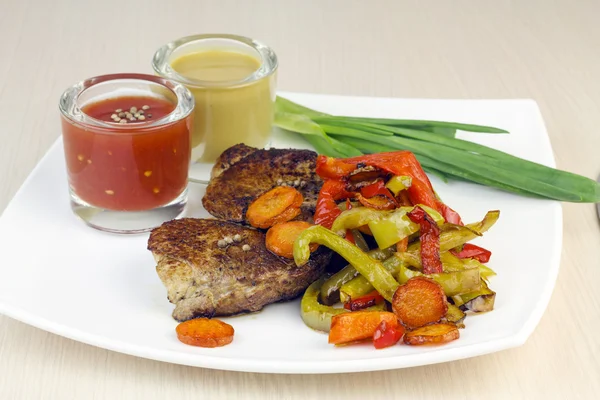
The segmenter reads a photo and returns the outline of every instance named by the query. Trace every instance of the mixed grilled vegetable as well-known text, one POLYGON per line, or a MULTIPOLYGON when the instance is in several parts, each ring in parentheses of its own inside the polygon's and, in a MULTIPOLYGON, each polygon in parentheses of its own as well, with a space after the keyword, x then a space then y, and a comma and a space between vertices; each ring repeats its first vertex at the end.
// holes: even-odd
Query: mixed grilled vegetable
POLYGON ((507 134, 505 130, 493 127, 450 122, 335 116, 309 109, 279 96, 276 103, 275 126, 301 134, 321 154, 333 157, 353 157, 368 154, 401 150, 412 151, 427 173, 435 174, 445 181, 449 179, 464 180, 527 196, 571 202, 600 202, 600 183, 586 177, 534 163, 488 147, 456 138, 456 130, 496 134, 507 134))
POLYGON ((304 265, 319 246, 326 246, 349 263, 335 273, 321 277, 306 290, 301 302, 301 316, 306 325, 315 330, 329 332, 329 342, 338 345, 369 340, 379 349, 403 342, 410 345, 437 344, 445 343, 459 338, 459 328, 463 328, 466 312, 485 312, 493 309, 496 294, 488 287, 488 279, 496 273, 484 264, 490 260, 491 251, 468 242, 483 235, 499 219, 499 211, 489 211, 480 222, 464 224, 459 214, 441 200, 434 190, 429 179, 412 152, 397 151, 339 159, 321 155, 317 158, 316 172, 324 181, 317 200, 313 224, 293 220, 299 213, 302 195, 293 187, 277 187, 261 196, 249 206, 246 217, 254 227, 268 230, 266 236, 266 247, 280 257, 293 258, 297 266, 304 265))
POLYGON ((307 289, 301 301, 301 316, 306 325, 313 329, 329 333, 329 342, 338 345, 371 339, 377 349, 397 344, 403 337, 403 342, 410 345, 439 344, 458 339, 467 311, 480 312, 493 310, 495 295, 486 282, 494 273, 485 263, 491 258, 491 251, 467 242, 483 235, 498 219, 499 211, 489 211, 481 221, 465 225, 459 214, 443 202, 437 195, 414 154, 406 151, 393 152, 339 159, 323 156, 318 156, 316 172, 324 181, 317 202, 313 225, 294 220, 302 197, 294 188, 278 187, 260 197, 249 207, 247 216, 253 225, 267 229, 266 247, 280 256, 294 259, 297 265, 304 265, 318 246, 326 246, 347 261, 348 265, 334 274, 323 276, 307 289), (255 213, 262 218, 253 218, 255 213))

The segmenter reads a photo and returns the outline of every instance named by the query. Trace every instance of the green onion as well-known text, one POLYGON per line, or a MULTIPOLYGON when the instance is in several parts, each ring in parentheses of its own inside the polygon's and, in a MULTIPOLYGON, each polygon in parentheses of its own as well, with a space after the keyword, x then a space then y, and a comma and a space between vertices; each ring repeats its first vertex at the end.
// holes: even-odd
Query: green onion
POLYGON ((276 103, 275 126, 302 134, 320 154, 341 158, 389 151, 406 150, 413 152, 425 171, 443 180, 454 179, 473 182, 526 196, 572 202, 600 202, 600 184, 586 177, 534 163, 488 147, 454 137, 457 130, 498 134, 509 133, 499 128, 453 122, 333 116, 310 109, 278 96, 276 103))

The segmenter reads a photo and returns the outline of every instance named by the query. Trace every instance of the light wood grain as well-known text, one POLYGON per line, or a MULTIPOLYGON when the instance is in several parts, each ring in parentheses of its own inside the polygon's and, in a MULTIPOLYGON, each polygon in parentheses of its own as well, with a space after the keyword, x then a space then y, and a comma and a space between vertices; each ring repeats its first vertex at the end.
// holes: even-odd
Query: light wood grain
MULTIPOLYGON (((202 1, 198 0, 125 2, 112 0, 93 2, 70 0, 42 1, 0 0, 0 171, 0 210, 4 209, 29 172, 60 133, 57 100, 64 88, 76 81, 98 74, 126 71, 151 72, 149 62, 155 48, 174 38, 200 32, 230 32, 257 38, 273 46, 280 58, 279 87, 284 90, 371 96, 446 98, 534 98, 541 107, 559 167, 594 178, 600 171, 600 23, 600 1, 513 1, 491 0, 467 1, 202 1)), ((378 398, 593 399, 600 393, 600 231, 593 205, 564 204, 564 245, 558 282, 547 311, 529 341, 519 348, 463 361, 396 371, 326 376, 281 376, 215 371, 178 366, 131 357, 81 344, 34 328, 5 317, 0 317, 0 399, 41 399, 290 398, 378 398)))

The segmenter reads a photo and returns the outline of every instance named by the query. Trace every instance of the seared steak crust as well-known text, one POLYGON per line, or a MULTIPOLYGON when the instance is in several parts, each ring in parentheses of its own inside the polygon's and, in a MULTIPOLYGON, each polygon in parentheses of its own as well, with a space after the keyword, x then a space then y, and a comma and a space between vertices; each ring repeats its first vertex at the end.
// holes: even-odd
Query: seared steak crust
POLYGON ((211 214, 217 218, 240 223, 247 223, 245 216, 248 207, 256 198, 280 184, 292 183, 302 194, 304 198, 300 219, 312 222, 312 217, 314 213, 318 194, 322 185, 322 180, 315 172, 317 154, 309 150, 279 149, 256 149, 240 144, 226 150, 220 157, 212 172, 212 178, 207 188, 206 193, 202 200, 204 208, 211 214))
POLYGON ((156 270, 161 280, 168 290, 168 300, 176 305, 173 316, 176 320, 181 321, 199 317, 221 316, 261 310, 266 304, 292 299, 300 295, 308 286, 321 275, 332 254, 323 247, 312 254, 309 263, 298 268, 293 261, 279 257, 268 251, 265 246, 265 234, 255 229, 220 220, 184 218, 167 222, 152 231, 148 243, 148 248, 153 254, 157 262, 156 270), (226 237, 232 238, 236 235, 240 235, 242 241, 230 243, 225 247, 220 247, 218 242, 226 237), (243 250, 244 245, 250 246, 250 250, 243 250))

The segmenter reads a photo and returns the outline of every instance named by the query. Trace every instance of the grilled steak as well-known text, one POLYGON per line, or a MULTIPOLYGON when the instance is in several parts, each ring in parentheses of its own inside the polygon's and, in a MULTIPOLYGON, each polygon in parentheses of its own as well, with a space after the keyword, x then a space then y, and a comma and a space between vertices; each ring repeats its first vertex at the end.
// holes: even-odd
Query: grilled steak
POLYGON ((315 209, 317 196, 322 185, 322 181, 315 172, 317 153, 307 150, 279 149, 255 149, 242 144, 239 144, 228 149, 221 155, 212 171, 212 177, 202 201, 205 209, 211 214, 217 218, 240 223, 247 223, 245 216, 248 206, 258 197, 278 185, 286 184, 297 188, 302 194, 304 198, 301 215, 297 218, 311 222, 315 209))
POLYGON ((148 248, 153 254, 157 263, 156 270, 161 280, 167 289, 169 301, 177 305, 172 315, 176 320, 182 321, 198 317, 222 316, 261 310, 265 305, 275 302, 292 299, 298 296, 315 280, 322 274, 331 254, 327 249, 321 248, 312 254, 309 263, 298 268, 292 260, 281 258, 268 251, 265 246, 265 234, 255 229, 220 220, 184 218, 167 222, 152 231, 148 243, 148 248), (239 240, 223 246, 224 237, 239 239, 234 235, 240 235, 239 240), (243 250, 244 244, 250 247, 243 250))

